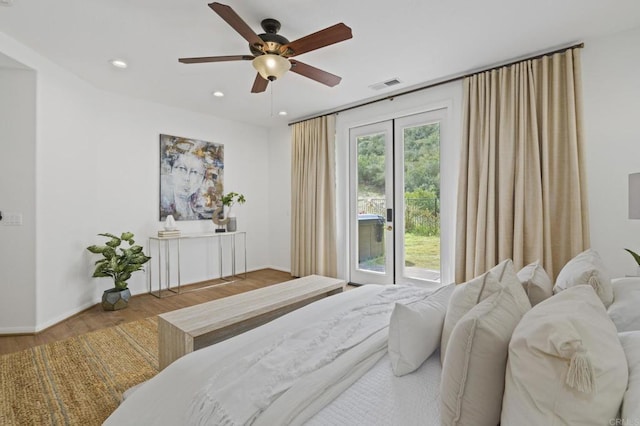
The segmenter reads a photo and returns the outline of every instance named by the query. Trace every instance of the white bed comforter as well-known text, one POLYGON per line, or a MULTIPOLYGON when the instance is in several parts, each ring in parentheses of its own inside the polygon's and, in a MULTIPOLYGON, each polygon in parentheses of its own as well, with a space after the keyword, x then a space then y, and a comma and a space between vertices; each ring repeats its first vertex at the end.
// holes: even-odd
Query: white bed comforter
POLYGON ((387 344, 389 318, 395 302, 410 303, 428 296, 429 291, 414 287, 386 288, 380 293, 364 297, 355 304, 323 319, 300 325, 297 329, 281 336, 273 343, 252 353, 238 352, 218 372, 210 378, 206 386, 195 394, 187 418, 187 424, 229 426, 250 424, 261 425, 288 424, 299 424, 317 411, 320 397, 332 399, 337 395, 330 390, 345 390, 340 384, 346 381, 348 386, 364 373, 384 355, 387 344), (310 404, 316 408, 310 411, 310 404))
POLYGON ((233 425, 247 424, 264 425, 303 423, 357 380, 386 354, 389 318, 395 302, 409 303, 426 297, 432 291, 411 287, 393 287, 367 286, 320 301, 220 344, 197 351, 177 361, 130 396, 107 420, 105 424, 200 424, 233 425))

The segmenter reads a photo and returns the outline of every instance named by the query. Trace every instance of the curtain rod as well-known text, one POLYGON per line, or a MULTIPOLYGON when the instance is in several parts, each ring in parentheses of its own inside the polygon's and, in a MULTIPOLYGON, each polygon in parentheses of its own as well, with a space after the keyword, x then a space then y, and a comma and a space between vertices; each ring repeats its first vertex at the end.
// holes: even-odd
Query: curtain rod
POLYGON ((289 123, 289 126, 313 119, 333 114, 337 114, 354 109, 370 105, 379 102, 387 100, 392 100, 397 97, 409 94, 446 84, 477 74, 490 71, 509 66, 525 61, 538 59, 546 56, 576 48, 583 48, 585 43, 581 42, 573 45, 538 54, 532 56, 519 59, 506 63, 498 65, 494 65, 477 71, 469 72, 426 85, 383 97, 333 111, 303 119, 289 123))

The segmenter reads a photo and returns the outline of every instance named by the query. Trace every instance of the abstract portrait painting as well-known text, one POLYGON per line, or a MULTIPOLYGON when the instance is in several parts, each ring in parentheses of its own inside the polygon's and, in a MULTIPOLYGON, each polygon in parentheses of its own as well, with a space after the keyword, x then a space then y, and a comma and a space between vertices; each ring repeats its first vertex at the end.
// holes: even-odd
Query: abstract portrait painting
POLYGON ((189 138, 160 134, 160 193, 159 220, 164 221, 168 215, 172 215, 176 221, 211 219, 214 211, 221 203, 221 198, 223 194, 224 170, 224 145, 189 138))

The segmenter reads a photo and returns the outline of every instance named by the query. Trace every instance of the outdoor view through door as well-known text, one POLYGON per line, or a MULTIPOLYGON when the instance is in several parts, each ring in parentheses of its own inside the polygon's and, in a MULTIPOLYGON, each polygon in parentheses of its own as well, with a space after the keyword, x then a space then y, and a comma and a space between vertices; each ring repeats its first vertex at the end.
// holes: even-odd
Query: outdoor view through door
POLYGON ((351 282, 398 283, 417 282, 440 283, 440 155, 441 123, 440 114, 424 113, 352 129, 351 136, 352 169, 352 200, 352 267, 351 282))

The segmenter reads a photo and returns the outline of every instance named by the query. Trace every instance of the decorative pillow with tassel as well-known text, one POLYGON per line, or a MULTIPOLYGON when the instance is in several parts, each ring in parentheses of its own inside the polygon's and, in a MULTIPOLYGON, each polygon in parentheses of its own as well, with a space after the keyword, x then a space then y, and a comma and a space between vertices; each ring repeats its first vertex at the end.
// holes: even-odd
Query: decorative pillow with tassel
POLYGON ((615 327, 593 287, 586 285, 578 285, 567 289, 540 303, 526 313, 514 331, 510 341, 501 419, 501 425, 566 425, 597 426, 614 424, 627 387, 628 373, 627 361, 615 327))
POLYGON ((553 292, 556 294, 571 287, 578 285, 590 285, 595 290, 605 307, 609 307, 613 301, 613 289, 610 277, 598 252, 592 249, 588 249, 572 258, 562 269, 557 277, 553 292))

